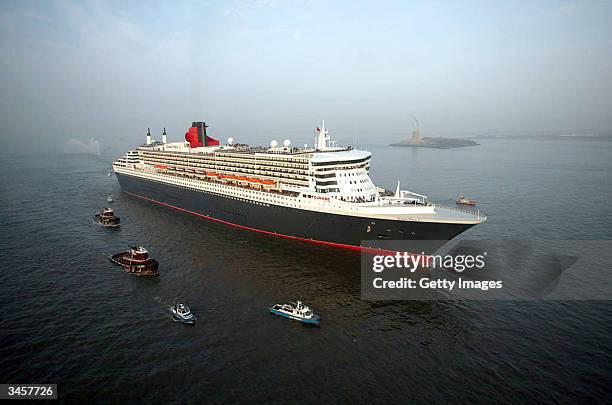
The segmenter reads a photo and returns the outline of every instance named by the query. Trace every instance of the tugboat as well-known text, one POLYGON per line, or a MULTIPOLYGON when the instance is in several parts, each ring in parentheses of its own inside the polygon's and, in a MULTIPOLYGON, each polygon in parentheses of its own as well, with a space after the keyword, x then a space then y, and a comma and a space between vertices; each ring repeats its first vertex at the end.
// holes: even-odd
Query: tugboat
POLYGON ((196 316, 190 310, 188 306, 183 303, 177 301, 174 305, 170 307, 170 312, 172 313, 172 317, 175 321, 179 321, 185 324, 189 324, 191 325, 195 324, 196 316))
POLYGON ((140 276, 158 276, 159 274, 157 261, 149 257, 148 252, 143 246, 136 247, 130 246, 130 250, 128 251, 109 256, 109 259, 116 264, 122 266, 126 272, 140 276))
POLYGON ((110 227, 116 227, 120 226, 120 218, 114 215, 114 211, 110 208, 104 208, 102 212, 98 214, 95 214, 94 218, 95 218, 97 223, 103 226, 110 227))
POLYGON ((461 196, 456 202, 456 204, 463 205, 475 206, 477 203, 477 201, 475 200, 466 199, 464 196, 461 196))
POLYGON ((318 325, 320 322, 320 317, 314 314, 311 308, 305 305, 300 301, 298 299, 297 303, 291 302, 287 304, 277 304, 270 308, 270 312, 275 315, 285 317, 291 319, 296 320, 305 324, 311 324, 318 325))
POLYGON ((114 201, 112 197, 113 196, 108 196, 110 197, 106 197, 108 198, 106 199, 108 203, 112 203, 114 201))

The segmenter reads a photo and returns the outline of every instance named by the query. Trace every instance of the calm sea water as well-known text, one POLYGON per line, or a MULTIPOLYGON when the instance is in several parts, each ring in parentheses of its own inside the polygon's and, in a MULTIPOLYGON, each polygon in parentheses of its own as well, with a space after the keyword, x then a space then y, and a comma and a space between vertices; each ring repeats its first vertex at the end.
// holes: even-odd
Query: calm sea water
MULTIPOLYGON (((608 301, 514 302, 372 302, 360 300, 359 254, 244 232, 191 217, 123 195, 114 176, 107 177, 113 156, 100 158, 88 156, 40 156, 3 158, 1 165, 0 216, 2 235, 0 242, 0 357, 1 383, 59 383, 59 398, 68 401, 98 400, 152 402, 291 402, 295 401, 406 402, 607 402, 612 390, 612 304, 608 301), (162 265, 159 280, 139 279, 123 273, 108 261, 107 254, 122 251, 130 242, 146 245, 162 265), (300 297, 309 302, 323 317, 322 327, 315 329, 269 315, 267 306, 300 297), (169 320, 168 307, 177 296, 186 301, 201 318, 196 327, 187 327, 169 320), (108 195, 116 197, 113 206, 123 221, 120 231, 94 226, 91 216, 103 206, 108 195)), ((374 145, 368 148, 373 152, 372 178, 391 189, 399 177, 403 188, 424 193, 437 200, 452 199, 462 194, 479 200, 490 220, 464 234, 469 239, 612 239, 612 143, 499 140, 483 140, 480 147, 449 150, 415 150, 374 145)))

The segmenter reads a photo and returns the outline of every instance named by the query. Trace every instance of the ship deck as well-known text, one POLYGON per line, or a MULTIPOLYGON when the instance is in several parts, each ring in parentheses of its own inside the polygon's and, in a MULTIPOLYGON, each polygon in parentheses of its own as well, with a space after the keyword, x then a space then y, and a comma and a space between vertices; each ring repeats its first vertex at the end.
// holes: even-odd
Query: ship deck
POLYGON ((435 213, 403 214, 394 215, 394 217, 400 220, 410 221, 429 222, 458 223, 467 224, 478 224, 486 221, 488 217, 477 210, 472 211, 438 204, 435 204, 435 213))
MULTIPOLYGON (((439 204, 435 204, 435 210, 436 214, 429 215, 437 220, 445 222, 459 222, 464 223, 469 222, 477 224, 486 221, 487 217, 478 210, 468 210, 455 207, 451 207, 439 204)), ((428 215, 424 213, 423 217, 427 217, 428 215)))

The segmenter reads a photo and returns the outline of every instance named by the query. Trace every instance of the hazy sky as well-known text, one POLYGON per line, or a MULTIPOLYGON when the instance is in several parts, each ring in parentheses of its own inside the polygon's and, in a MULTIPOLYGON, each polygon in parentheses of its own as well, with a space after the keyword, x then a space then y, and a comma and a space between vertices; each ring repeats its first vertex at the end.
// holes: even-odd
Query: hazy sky
POLYGON ((322 118, 339 138, 392 140, 408 135, 415 114, 425 135, 556 133, 612 133, 612 1, 465 1, 429 2, 280 1, 270 0, 225 2, 35 1, 0 1, 0 122, 5 148, 26 146, 40 138, 39 146, 63 141, 70 137, 99 139, 103 145, 140 143, 148 126, 157 134, 165 124, 172 138, 180 140, 192 120, 205 120, 211 127, 211 135, 224 139, 230 136, 251 143, 290 136, 296 144, 311 141, 312 130, 322 118))

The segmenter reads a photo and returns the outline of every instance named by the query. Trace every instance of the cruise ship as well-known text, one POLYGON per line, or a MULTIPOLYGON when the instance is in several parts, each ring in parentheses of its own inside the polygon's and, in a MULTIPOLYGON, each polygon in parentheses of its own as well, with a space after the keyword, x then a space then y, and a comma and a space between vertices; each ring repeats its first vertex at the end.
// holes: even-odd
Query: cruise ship
POLYGON ((194 122, 185 135, 185 141, 168 142, 165 127, 160 141, 154 141, 148 129, 146 143, 128 152, 113 163, 113 169, 124 192, 135 197, 205 219, 250 231, 308 242, 356 250, 374 248, 378 240, 426 240, 447 241, 487 219, 482 214, 439 205, 430 201, 424 195, 400 189, 399 181, 395 192, 375 186, 369 175, 372 153, 338 145, 330 137, 324 123, 314 131, 314 142, 312 146, 294 147, 288 139, 281 144, 274 140, 266 147, 255 147, 236 142, 231 138, 224 144, 209 136, 205 122, 194 122))

